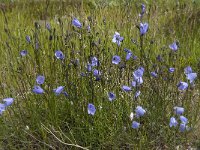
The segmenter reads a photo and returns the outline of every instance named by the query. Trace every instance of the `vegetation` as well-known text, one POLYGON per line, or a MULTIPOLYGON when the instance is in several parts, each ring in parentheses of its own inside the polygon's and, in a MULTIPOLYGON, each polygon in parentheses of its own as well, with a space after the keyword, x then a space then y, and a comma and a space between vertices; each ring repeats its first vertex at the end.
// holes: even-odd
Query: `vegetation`
POLYGON ((101 0, 97 1, 78 1, 53 1, 48 0, 40 1, 26 1, 20 0, 6 1, 0 2, 1 11, 0 16, 0 69, 1 73, 0 86, 1 103, 0 108, 0 149, 7 149, 100 149, 184 149, 200 146, 200 127, 199 116, 200 98, 199 94, 200 84, 199 76, 200 72, 200 5, 199 1, 178 0, 174 1, 151 0, 147 1, 134 0, 105 1, 101 0), (175 117, 174 121, 171 117, 175 117))

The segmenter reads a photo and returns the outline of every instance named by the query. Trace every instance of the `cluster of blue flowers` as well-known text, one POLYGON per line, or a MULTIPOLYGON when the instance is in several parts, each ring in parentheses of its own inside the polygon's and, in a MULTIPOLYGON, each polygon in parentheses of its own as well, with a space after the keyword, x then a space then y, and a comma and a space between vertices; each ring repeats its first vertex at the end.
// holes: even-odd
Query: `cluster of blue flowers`
MULTIPOLYGON (((180 123, 180 127, 179 128, 181 132, 184 132, 185 130, 189 130, 189 129, 188 125, 187 127, 188 119, 182 115, 184 112, 184 108, 182 107, 174 107, 174 111, 175 115, 177 115, 179 117, 180 123)), ((176 118, 175 117, 171 117, 170 120, 169 126, 171 127, 175 127, 179 124, 176 118)))
MULTIPOLYGON (((140 67, 133 71, 133 78, 130 86, 126 85, 122 85, 121 88, 123 92, 131 92, 133 87, 136 89, 134 96, 135 99, 139 97, 141 93, 139 86, 144 83, 143 77, 145 70, 141 65, 140 67)), ((171 117, 169 125, 171 127, 175 127, 179 124, 178 122, 180 119, 180 126, 179 128, 181 132, 185 131, 187 129, 188 119, 182 115, 185 109, 181 107, 174 107, 176 117, 171 117), (179 118, 179 120, 176 119, 177 115, 179 118)), ((100 70, 97 69, 100 64, 98 59, 96 56, 92 56, 86 66, 87 72, 90 72, 98 81, 102 74, 100 70)), ((140 122, 135 120, 145 115, 146 111, 142 106, 136 106, 135 113, 131 112, 130 119, 135 121, 132 122, 132 128, 137 130, 140 126, 140 122)), ((45 77, 42 75, 38 75, 36 78, 36 83, 31 91, 36 94, 44 94, 45 90, 41 87, 45 81, 45 77)), ((194 85, 194 81, 198 74, 193 72, 191 67, 189 66, 184 69, 184 71, 187 80, 191 83, 189 84, 194 85)), ((13 103, 13 98, 7 98, 2 100, 6 103, 2 104, 0 102, 0 114, 9 106, 13 103)), ((118 32, 115 32, 113 36, 112 41, 114 43, 119 47, 124 39, 118 32)), ((140 36, 144 36, 148 31, 149 27, 149 23, 143 23, 141 22, 139 26, 140 36)), ((68 95, 66 91, 64 91, 65 86, 59 86, 52 91, 57 95, 63 94, 67 96, 68 95)), ((133 59, 133 60, 137 59, 137 56, 134 56, 131 50, 125 48, 124 50, 126 54, 126 61, 133 59)), ((94 116, 96 112, 95 104, 89 103, 87 109, 88 114, 94 116)), ((122 60, 120 56, 114 54, 111 61, 113 65, 119 65, 122 60)), ((177 86, 179 91, 185 91, 188 87, 188 83, 180 81, 177 86)), ((55 57, 61 61, 65 59, 64 53, 60 50, 55 50, 55 57)), ((82 24, 77 18, 73 18, 72 23, 73 26, 79 29, 82 28, 82 24)), ((108 99, 111 102, 117 99, 117 97, 115 93, 111 91, 107 93, 108 99)), ((175 42, 169 45, 169 47, 172 51, 176 52, 179 47, 178 42, 175 42)), ((144 4, 142 4, 142 12, 138 15, 142 18, 144 16, 146 8, 144 4)), ((153 71, 149 73, 153 78, 157 78, 160 73, 153 71)), ((28 54, 28 50, 22 50, 19 54, 23 57, 28 54)), ((176 69, 172 67, 169 68, 169 73, 173 73, 176 69)), ((26 36, 27 43, 31 43, 31 39, 30 36, 26 36)), ((50 32, 51 29, 50 24, 47 24, 46 27, 50 32)), ((91 30, 90 26, 86 26, 89 33, 91 30)), ((161 55, 157 59, 161 61, 161 55)))
MULTIPOLYGON (((32 91, 34 92, 32 93, 39 94, 43 94, 44 92, 44 91, 40 85, 44 83, 45 79, 45 77, 41 75, 38 75, 36 79, 36 81, 37 85, 34 86, 32 91)), ((67 91, 64 91, 64 86, 58 86, 57 88, 53 89, 53 91, 55 94, 56 95, 60 95, 62 93, 65 95, 69 95, 65 92, 67 91)))
MULTIPOLYGON (((193 72, 191 67, 189 66, 185 68, 184 71, 185 74, 187 79, 189 80, 191 85, 193 86, 194 84, 194 80, 196 79, 197 75, 198 74, 193 72)), ((188 83, 186 82, 181 82, 183 81, 179 82, 177 86, 178 86, 178 89, 182 91, 187 89, 188 87, 188 83)))

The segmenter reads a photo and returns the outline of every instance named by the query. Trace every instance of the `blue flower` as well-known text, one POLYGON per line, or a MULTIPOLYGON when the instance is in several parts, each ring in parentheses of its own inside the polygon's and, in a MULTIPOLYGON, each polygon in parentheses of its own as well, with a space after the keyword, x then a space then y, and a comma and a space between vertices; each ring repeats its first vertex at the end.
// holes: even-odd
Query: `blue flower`
POLYGON ((172 73, 175 71, 175 68, 171 68, 173 67, 169 68, 169 72, 172 73))
POLYGON ((27 50, 22 50, 20 53, 20 54, 22 57, 27 55, 28 54, 27 50))
POLYGON ((55 54, 56 58, 61 60, 64 59, 64 55, 62 51, 58 50, 55 52, 55 54))
POLYGON ((178 50, 178 46, 176 42, 175 42, 171 44, 170 43, 169 47, 171 50, 176 51, 178 50))
POLYGON ((44 92, 44 90, 39 86, 35 85, 32 91, 34 92, 32 93, 39 94, 43 94, 44 92))
POLYGON ((2 114, 5 110, 6 109, 6 105, 1 103, 0 104, 0 115, 2 115, 2 114))
POLYGON ((26 40, 29 44, 31 41, 31 40, 30 36, 27 35, 26 38, 26 40))
POLYGON ((101 75, 101 72, 99 70, 95 69, 93 71, 93 75, 96 76, 96 77, 101 75))
POLYGON ((188 73, 187 75, 186 73, 186 78, 191 81, 189 82, 191 83, 196 79, 197 75, 197 73, 188 73))
POLYGON ((156 78, 158 75, 156 72, 151 72, 151 76, 156 78))
POLYGON ((14 99, 12 98, 6 98, 2 100, 6 103, 5 104, 6 107, 11 105, 13 103, 14 99))
POLYGON ((108 95, 109 101, 112 101, 116 99, 116 96, 113 92, 109 92, 108 95))
POLYGON ((175 128, 178 124, 177 120, 173 117, 171 117, 170 120, 169 126, 172 127, 174 126, 175 128))
POLYGON ((146 112, 141 106, 137 106, 135 110, 137 118, 138 117, 139 117, 143 116, 146 112))
POLYGON ((117 44, 119 47, 124 38, 119 36, 121 35, 117 32, 116 31, 113 37, 112 42, 117 44))
POLYGON ((64 89, 64 86, 60 86, 55 89, 53 89, 54 93, 57 95, 61 94, 64 89))
POLYGON ((179 129, 182 133, 183 132, 187 129, 187 127, 185 123, 181 123, 179 129))
POLYGON ((91 60, 91 66, 98 66, 99 64, 98 59, 96 57, 92 57, 91 60))
POLYGON ((126 85, 122 86, 122 90, 126 92, 130 92, 131 91, 131 87, 125 86, 126 85))
POLYGON ((92 71, 92 65, 89 63, 88 62, 86 69, 87 67, 87 71, 90 72, 92 71))
POLYGON ((136 91, 135 96, 136 99, 141 93, 140 91, 136 91))
POLYGON ((95 81, 100 81, 101 79, 101 77, 99 76, 95 76, 95 81))
POLYGON ((146 8, 144 4, 141 5, 142 12, 141 10, 141 14, 142 16, 145 12, 146 8))
POLYGON ((73 25, 78 28, 82 28, 82 25, 77 18, 74 18, 72 21, 72 25, 73 25))
POLYGON ((174 111, 176 115, 180 115, 184 113, 184 108, 182 107, 176 107, 178 106, 174 107, 174 111))
POLYGON ((38 75, 36 79, 37 84, 39 84, 39 85, 44 83, 45 79, 45 77, 41 75, 38 75))
POLYGON ((135 121, 133 121, 132 124, 132 128, 134 129, 138 129, 140 125, 141 124, 135 121))
POLYGON ((50 32, 51 28, 51 27, 50 23, 46 23, 46 27, 48 31, 49 30, 50 32))
POLYGON ((88 106, 88 114, 93 115, 95 114, 96 110, 95 106, 93 104, 89 103, 88 106))
POLYGON ((186 75, 193 72, 191 67, 189 66, 185 68, 184 67, 184 72, 186 75))
POLYGON ((187 124, 188 123, 188 119, 186 117, 182 116, 180 116, 180 119, 182 123, 187 124))
POLYGON ((126 48, 124 48, 124 51, 127 53, 132 53, 131 50, 130 50, 126 48))
POLYGON ((133 55, 132 53, 127 53, 126 56, 126 60, 131 60, 129 59, 134 56, 133 55))
POLYGON ((117 65, 118 64, 119 64, 121 60, 120 56, 115 55, 114 57, 113 55, 112 62, 112 63, 117 65))
POLYGON ((127 53, 126 56, 126 60, 130 60, 130 58, 133 58, 133 54, 132 54, 131 50, 130 50, 126 48, 123 50, 127 53))
POLYGON ((90 32, 91 32, 91 29, 89 25, 87 27, 87 31, 90 32))
POLYGON ((69 95, 65 90, 63 93, 67 98, 69 95))
POLYGON ((155 58, 160 62, 164 60, 163 59, 161 55, 159 55, 155 58))
POLYGON ((149 25, 147 24, 149 23, 143 23, 145 24, 141 23, 140 24, 140 34, 141 36, 145 34, 148 30, 149 25))
POLYGON ((142 77, 144 72, 144 68, 142 67, 139 68, 133 72, 134 81, 135 80, 137 80, 142 77))
POLYGON ((139 78, 135 80, 138 86, 139 85, 143 83, 143 79, 144 78, 140 77, 139 78))
POLYGON ((182 90, 180 91, 185 90, 188 88, 188 83, 184 82, 179 82, 178 86, 177 84, 179 90, 182 90))
POLYGON ((137 83, 136 81, 132 81, 132 86, 135 87, 136 87, 137 83))

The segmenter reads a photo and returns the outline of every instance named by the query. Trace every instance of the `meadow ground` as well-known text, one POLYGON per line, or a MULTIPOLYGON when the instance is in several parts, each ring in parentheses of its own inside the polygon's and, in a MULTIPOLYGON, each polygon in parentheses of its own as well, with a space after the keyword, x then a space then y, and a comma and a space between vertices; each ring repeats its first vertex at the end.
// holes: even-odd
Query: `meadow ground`
POLYGON ((0 5, 0 70, 1 74, 0 83, 0 93, 1 97, 0 110, 0 149, 18 149, 22 150, 33 149, 154 149, 183 149, 196 148, 200 146, 200 98, 199 94, 200 86, 200 0, 194 0, 168 0, 150 0, 146 1, 138 0, 111 0, 107 1, 101 0, 96 1, 88 0, 66 1, 62 0, 58 1, 46 0, 42 1, 20 0, 1 0, 0 5))

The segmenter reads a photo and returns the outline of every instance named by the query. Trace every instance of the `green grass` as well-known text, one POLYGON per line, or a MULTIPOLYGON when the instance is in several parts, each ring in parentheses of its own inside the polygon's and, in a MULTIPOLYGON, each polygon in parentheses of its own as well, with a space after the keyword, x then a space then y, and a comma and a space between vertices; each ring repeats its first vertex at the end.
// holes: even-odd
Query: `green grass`
POLYGON ((15 99, 13 105, 7 108, 0 118, 0 149, 104 149, 174 149, 178 146, 182 146, 184 150, 189 146, 196 147, 200 146, 199 125, 200 90, 199 77, 195 80, 195 88, 189 86, 188 90, 180 92, 177 87, 178 82, 187 80, 184 74, 184 68, 190 66, 199 76, 200 72, 200 17, 200 5, 198 1, 190 2, 185 0, 177 1, 133 1, 114 1, 109 3, 86 1, 32 1, 6 1, 0 4, 1 11, 0 18, 0 59, 1 83, 0 90, 1 98, 11 97, 15 99), (182 133, 178 128, 169 128, 170 117, 174 115, 173 106, 181 106, 185 108, 184 116, 188 117, 190 130, 182 133), (145 69, 144 82, 141 86, 129 93, 125 93, 120 89, 124 85, 131 85, 133 71, 142 65, 145 69), (96 81, 91 73, 86 72, 86 66, 91 56, 96 56, 101 64, 96 68, 102 71, 101 81, 96 81), (129 116, 139 104, 148 112, 142 117, 136 120, 142 124, 138 130, 131 127, 132 122, 129 116), (149 30, 142 38, 137 27, 140 22, 139 16, 141 3, 146 3, 147 9, 142 22, 149 22, 149 30), (46 92, 41 95, 37 95, 32 92, 32 88, 36 84, 35 80, 38 74, 45 75, 45 83, 41 86, 46 92), (120 47, 111 41, 116 30, 124 39, 120 47), (123 48, 131 49, 134 55, 138 56, 137 60, 125 61, 126 55, 123 48), (122 60, 121 65, 125 65, 125 69, 120 69, 120 66, 111 64, 113 55, 120 55, 122 60), (68 97, 62 94, 57 96, 53 93, 53 89, 61 85, 65 87, 68 97), (176 40, 181 44, 178 52, 172 53, 168 46, 176 40), (72 26, 71 22, 73 17, 77 17, 83 25, 83 29, 78 29, 72 26), (97 110, 94 116, 88 115, 87 110, 88 103, 93 103, 97 110), (63 61, 56 59, 54 52, 59 49, 66 55, 63 61), (107 95, 112 90, 117 96, 116 101, 110 102, 107 95), (151 77, 149 73, 157 69, 159 73, 158 78, 151 77), (28 56, 20 57, 20 51, 24 49, 28 50, 28 56), (174 74, 168 74, 168 67, 176 67, 174 74), (50 33, 45 27, 46 22, 52 24, 50 33), (31 36, 31 44, 27 43, 25 39, 26 35, 31 36), (137 90, 141 91, 139 98, 135 99, 134 95, 137 90), (160 62, 155 58, 161 54, 164 60, 160 62), (91 28, 91 34, 86 29, 88 24, 91 28), (87 73, 87 77, 80 76, 82 72, 87 73), (35 45, 36 40, 39 44, 39 50, 35 45), (136 45, 130 40, 135 38, 136 45), (78 58, 79 63, 75 64, 78 58))

